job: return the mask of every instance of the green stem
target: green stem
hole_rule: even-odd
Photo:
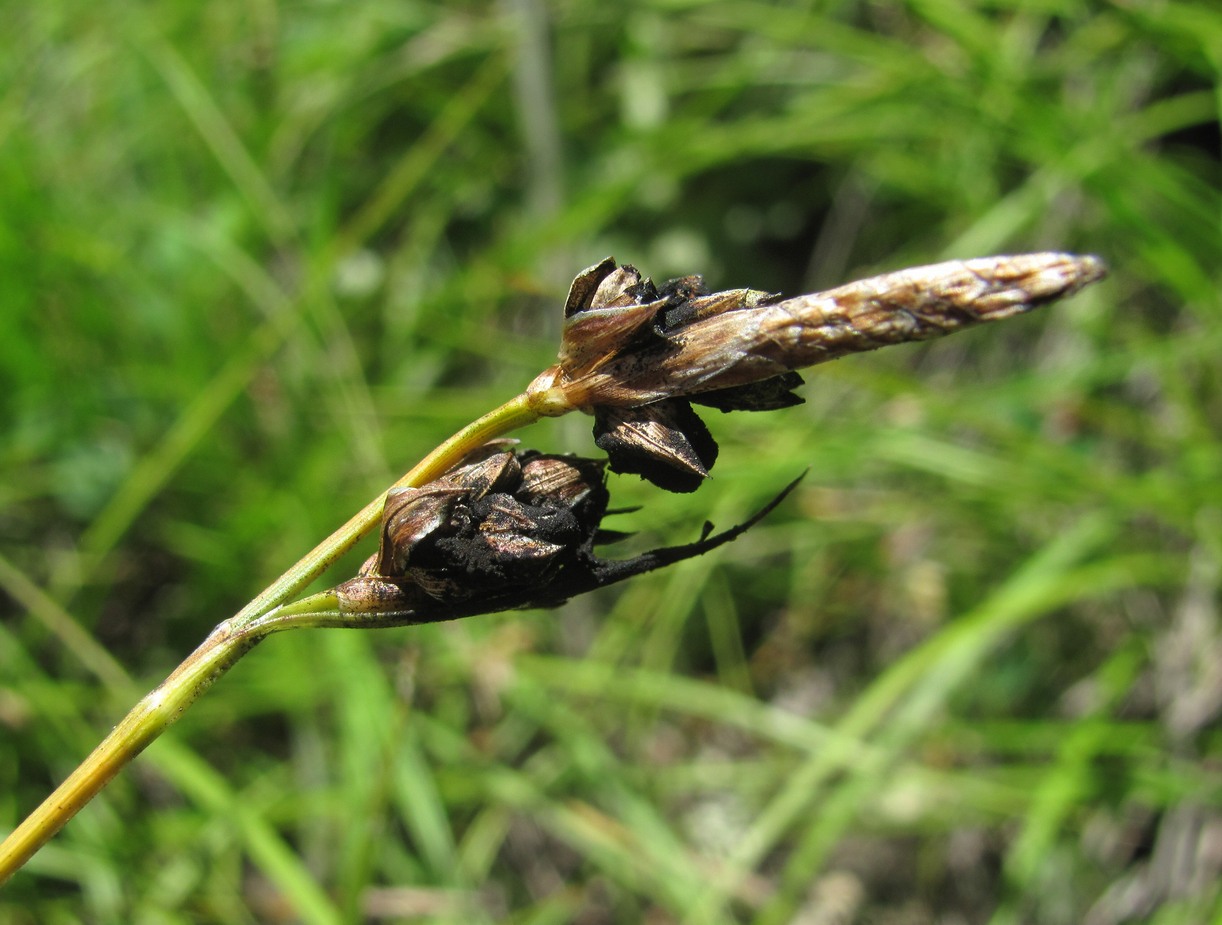
[[[235,628],[235,620],[228,620],[216,627],[199,647],[158,687],[143,698],[51,795],[0,844],[0,884],[22,866],[123,768],[175,721],[198,696],[262,638]]]
[[[357,621],[324,619],[309,606],[283,606],[344,555],[379,522],[386,495],[385,491],[299,561],[232,618],[218,625],[192,654],[152,692],[144,697],[59,787],[0,844],[0,885],[5,882],[136,756],[174,722],[216,680],[269,633],[305,626],[360,625]],[[420,486],[438,477],[483,443],[535,421],[568,410],[523,394],[476,420],[442,443],[392,487]],[[309,600],[325,599],[325,593]]]

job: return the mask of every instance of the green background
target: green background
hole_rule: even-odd
[[[638,532],[621,555],[740,520],[808,466],[802,488],[764,523],[729,548],[549,611],[374,633],[319,631],[275,637],[243,661],[0,892],[3,922],[1037,923],[1203,922],[1222,914],[1222,628],[1217,617],[1222,566],[1220,88],[1222,9],[1213,0],[809,2],[428,2],[46,3],[0,7],[0,829],[17,823],[204,635],[454,429],[516,392],[553,359],[568,280],[608,253],[658,279],[700,271],[712,285],[798,293],[937,259],[1048,249],[1100,253],[1113,276],[1063,305],[931,344],[894,348],[810,370],[803,407],[769,414],[706,415],[722,449],[711,483],[682,498],[613,476],[614,526]],[[526,445],[593,455],[588,418],[535,424]]]

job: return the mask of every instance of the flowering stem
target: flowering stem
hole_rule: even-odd
[[[113,777],[176,720],[215,681],[270,633],[299,627],[359,625],[359,621],[340,621],[318,613],[310,606],[285,605],[359,542],[379,521],[386,495],[385,491],[265,589],[234,617],[221,623],[158,687],[144,697],[52,794],[0,843],[0,881],[1,885],[88,803]],[[522,394],[471,423],[439,445],[392,487],[420,486],[436,478],[485,442],[562,410],[541,404]],[[324,600],[326,594],[313,596],[309,601]]]
[[[610,257],[576,277],[565,304],[565,328],[557,364],[540,374],[522,394],[468,425],[435,449],[392,487],[420,487],[440,477],[487,441],[539,419],[581,408],[594,413],[596,444],[608,452],[612,471],[637,472],[671,491],[692,491],[716,458],[716,443],[687,403],[691,400],[727,410],[780,408],[794,403],[795,369],[890,344],[941,336],[969,325],[1009,317],[1070,294],[1106,275],[1106,266],[1097,257],[1046,253],[956,261],[886,274],[824,292],[783,300],[747,289],[708,294],[694,277],[676,280],[660,291],[631,267],[618,268]],[[354,606],[341,587],[299,600],[305,589],[379,523],[386,501],[384,492],[280,577],[231,619],[217,626],[200,647],[135,708],[51,796],[0,845],[1,884],[236,661],[270,633],[297,627],[399,625],[422,617],[392,595]],[[666,563],[640,557],[615,569],[590,563],[572,586],[540,593],[531,600],[556,600]],[[716,539],[686,547],[686,554],[698,553]]]

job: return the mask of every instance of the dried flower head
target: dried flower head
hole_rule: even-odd
[[[510,444],[498,442],[489,444],[438,479],[422,487],[391,489],[385,502],[379,551],[362,569],[362,574],[393,580],[418,595],[449,601],[490,592],[502,593],[545,583],[576,550],[592,543],[608,501],[601,461],[514,451]]]
[[[684,546],[658,550],[627,560],[605,560],[594,555],[593,545],[611,536],[600,527],[609,500],[603,477],[604,463],[598,460],[515,451],[507,442],[493,442],[427,486],[390,491],[384,507],[379,551],[364,564],[358,576],[334,589],[341,608],[348,613],[396,614],[395,622],[426,622],[514,608],[555,606],[571,596],[707,551],[735,537],[769,511],[792,486],[751,520],[724,533]]]
[[[1068,295],[1106,275],[1098,257],[1043,253],[950,262],[881,275],[824,292],[792,298],[746,289],[709,293],[699,276],[682,277],[657,288],[631,266],[617,267],[611,257],[582,272],[574,281],[565,304],[565,326],[557,364],[536,379],[528,392],[542,411],[578,408],[594,413],[596,444],[607,452],[612,471],[636,473],[670,491],[692,491],[702,482],[717,455],[716,443],[691,407],[692,402],[724,410],[773,410],[802,402],[792,391],[803,382],[793,370],[891,344],[936,338],[975,324],[1011,317]]]

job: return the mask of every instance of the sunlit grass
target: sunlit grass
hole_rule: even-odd
[[[19,922],[135,921],[786,922],[840,905],[867,921],[905,914],[980,922],[1205,922],[1218,915],[1218,591],[1222,528],[1219,81],[1222,16],[1208,0],[1142,4],[1004,2],[543,4],[522,0],[493,6],[386,2],[305,6],[27,5],[0,15],[9,43],[0,63],[1,584],[11,602],[0,630],[0,823],[15,824],[203,635],[451,431],[517,390],[553,357],[563,289],[579,269],[610,253],[656,277],[703,271],[713,284],[796,292],[910,264],[1047,247],[1102,254],[1114,268],[1109,282],[1049,311],[940,342],[848,359],[810,372],[801,409],[709,418],[723,450],[711,483],[692,496],[668,496],[630,477],[612,479],[619,521],[644,543],[691,540],[705,519],[732,524],[809,466],[795,498],[732,547],[550,613],[525,613],[375,634],[291,633],[254,651],[0,893],[0,920]],[[521,434],[530,446],[592,453],[586,421],[562,421]]]

